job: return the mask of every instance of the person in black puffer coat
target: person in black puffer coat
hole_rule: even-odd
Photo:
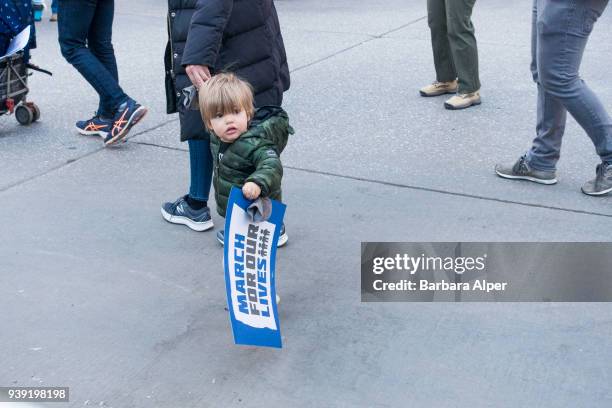
[[[191,178],[189,193],[173,202],[164,203],[161,210],[163,218],[173,223],[186,225],[195,231],[203,231],[214,227],[207,204],[212,176],[212,159],[210,151],[210,137],[205,128],[198,110],[192,110],[185,106],[182,90],[192,85],[198,88],[215,73],[226,71],[233,72],[250,83],[254,90],[256,107],[267,105],[281,106],[284,91],[290,88],[290,79],[286,55],[277,14],[273,0],[168,0],[168,26],[169,38],[165,55],[167,113],[179,113],[181,141],[189,141]]]

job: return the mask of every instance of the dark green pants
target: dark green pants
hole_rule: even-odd
[[[431,32],[432,44],[437,81],[444,82],[451,81],[458,77],[458,93],[470,93],[480,89],[480,84],[478,72],[478,59],[476,39],[474,35],[474,29],[471,19],[471,13],[476,0],[427,0],[428,22]]]

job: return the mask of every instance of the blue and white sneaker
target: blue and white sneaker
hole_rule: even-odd
[[[142,106],[132,99],[130,98],[119,106],[114,118],[112,128],[105,139],[105,145],[112,145],[125,138],[132,127],[142,120],[148,111],[146,107]]]
[[[281,247],[285,245],[288,241],[288,236],[285,230],[285,225],[283,224],[281,228],[280,235],[278,240],[277,247]],[[217,232],[216,237],[218,242],[223,246],[224,244],[224,230],[221,230]]]
[[[214,227],[214,225],[210,213],[210,209],[206,206],[199,210],[195,210],[191,208],[184,197],[181,197],[172,203],[167,202],[162,205],[161,210],[162,215],[165,220],[171,223],[185,225],[196,231],[205,231]]]
[[[112,119],[108,119],[102,118],[96,115],[90,119],[82,121],[77,121],[75,126],[77,131],[82,135],[95,136],[99,136],[105,139],[111,130],[113,123]]]

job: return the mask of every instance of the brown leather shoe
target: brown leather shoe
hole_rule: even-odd
[[[430,97],[437,96],[445,94],[457,92],[457,80],[447,82],[439,82],[437,81],[431,84],[420,89],[420,95],[424,97]]]
[[[468,107],[481,104],[481,100],[480,96],[479,91],[474,91],[476,92],[465,94],[459,94],[454,96],[447,100],[444,104],[445,108],[451,110],[458,110],[468,108]]]

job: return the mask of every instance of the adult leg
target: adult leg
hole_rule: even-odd
[[[175,202],[167,202],[162,205],[161,212],[164,219],[169,222],[177,224],[183,224],[196,231],[206,231],[214,226],[210,214],[210,210],[207,204],[212,177],[212,160],[208,138],[207,140],[189,140],[191,183],[189,192],[186,196],[180,197]]]
[[[463,94],[472,93],[480,89],[480,85],[478,69],[478,58],[476,38],[474,34],[475,30],[471,20],[471,16],[475,0],[445,0],[446,18],[446,22],[448,33],[448,42],[456,70],[459,84],[458,93]]]
[[[189,192],[189,197],[197,201],[206,202],[208,201],[212,177],[212,167],[213,161],[210,149],[210,144],[209,140],[189,140],[190,169],[191,181]]]
[[[57,14],[58,12],[58,1],[60,0],[52,0],[51,7],[52,14]]]
[[[537,23],[538,35],[537,61],[539,79],[545,91],[559,100],[586,132],[594,144],[597,152],[604,163],[612,163],[612,120],[600,100],[580,77],[579,70],[584,51],[590,34],[596,21],[606,8],[609,0],[589,0],[569,2],[560,0],[540,0]]]
[[[558,160],[560,156],[560,150],[566,122],[566,110],[560,100],[545,91],[540,82],[538,71],[538,59],[537,59],[539,43],[538,29],[537,25],[538,17],[538,13],[541,9],[542,0],[534,0],[533,4],[532,21],[532,40],[531,49],[532,57],[531,68],[533,79],[537,86],[537,108],[536,135],[531,148],[527,153],[527,160],[530,166],[538,170],[549,171],[554,171]]]
[[[96,91],[104,102],[103,106],[116,107],[126,100],[127,96],[119,86],[115,78],[106,68],[92,53],[87,46],[87,37],[94,19],[98,2],[107,0],[61,0],[59,4],[59,24],[58,28],[60,47],[63,55],[81,74]],[[114,112],[98,112],[102,115],[112,117]]]
[[[457,74],[451,50],[447,33],[447,25],[445,0],[427,0],[428,20],[428,24],[430,28],[433,54],[436,73],[436,80],[440,82],[448,82],[453,81],[457,78]]]
[[[112,43],[112,28],[114,16],[114,0],[99,0],[94,15],[93,20],[88,33],[87,44],[90,51],[102,64],[116,81],[119,82],[117,65],[114,50]],[[100,102],[98,112],[107,112],[114,113],[116,106],[108,105],[111,101],[100,98]]]

